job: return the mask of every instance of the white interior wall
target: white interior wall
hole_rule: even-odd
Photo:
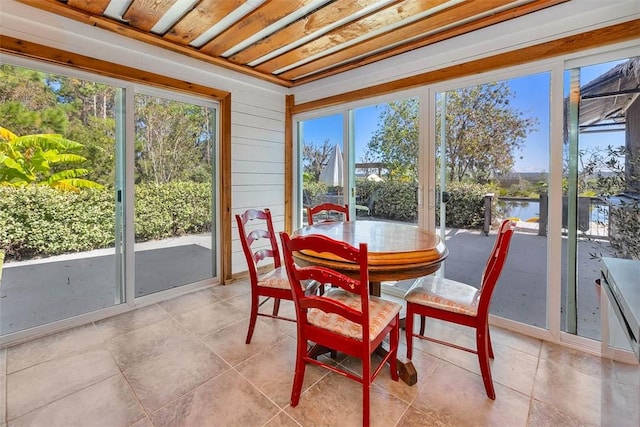
[[[276,230],[284,230],[284,113],[286,88],[166,50],[123,37],[115,33],[97,28],[18,3],[13,0],[0,0],[0,30],[2,34],[63,50],[160,74],[230,92],[232,97],[231,133],[232,139],[232,211],[234,215],[251,207],[259,208],[268,207],[273,211]],[[232,233],[232,245],[233,251],[232,272],[246,271],[246,262],[241,251],[234,219]]]

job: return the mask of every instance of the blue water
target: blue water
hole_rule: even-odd
[[[504,218],[518,218],[524,221],[535,217],[539,217],[539,202],[515,201],[500,201],[498,205],[502,210]]]
[[[502,210],[504,218],[519,218],[522,222],[532,218],[538,218],[540,214],[540,207],[538,201],[499,201],[498,205]],[[605,205],[591,206],[591,221],[607,223],[608,219],[608,206]]]

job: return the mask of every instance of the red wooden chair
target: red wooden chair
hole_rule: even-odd
[[[323,218],[315,223],[324,222],[329,222],[336,221],[334,215],[336,214],[341,215],[344,221],[349,221],[349,204],[341,205],[330,203],[324,203],[311,207],[307,207],[307,217],[308,225],[314,225],[314,216],[317,215],[323,214]]]
[[[413,347],[413,336],[477,354],[485,387],[488,397],[495,400],[495,391],[493,385],[489,361],[494,356],[490,338],[488,321],[491,298],[507,257],[511,239],[516,223],[506,219],[501,225],[495,242],[481,277],[480,288],[440,277],[426,276],[418,279],[407,292],[404,297],[407,305],[406,322],[407,358],[411,360]],[[474,328],[476,332],[476,348],[472,349],[436,339],[425,335],[425,317],[430,317]],[[414,333],[413,321],[416,314],[421,316],[420,333]]]
[[[290,238],[284,231],[281,235],[283,246],[284,261],[293,290],[297,319],[297,353],[294,380],[291,397],[291,407],[297,406],[301,392],[306,364],[315,364],[359,382],[363,385],[363,425],[368,426],[370,417],[370,386],[386,362],[390,363],[392,380],[398,381],[397,362],[397,353],[399,338],[399,313],[401,308],[399,304],[369,295],[367,244],[361,243],[358,249],[345,243],[318,235],[299,236]],[[293,252],[312,251],[329,253],[359,265],[359,279],[353,279],[326,267],[312,266],[301,267],[295,264]],[[362,359],[362,375],[360,376],[316,360],[313,355],[314,348],[308,348],[310,342]],[[371,365],[371,355],[388,334],[390,338],[390,348],[388,353],[374,370]],[[315,281],[334,286],[322,295],[304,295],[301,284],[309,281]]]
[[[268,317],[295,322],[293,318],[278,316],[280,300],[293,300],[290,283],[285,269],[281,264],[280,254],[277,243],[277,239],[273,226],[270,209],[258,210],[251,209],[246,211],[241,215],[236,215],[236,219],[241,243],[248,267],[251,285],[251,310],[249,327],[246,339],[246,344],[250,343],[258,316]],[[260,312],[260,306],[267,302],[270,297],[274,299],[272,314]],[[262,274],[258,273],[258,264],[266,260],[273,263],[270,270]],[[300,291],[309,292],[315,292],[317,287],[310,287]],[[268,262],[260,265],[269,266]],[[261,302],[260,297],[265,297]]]

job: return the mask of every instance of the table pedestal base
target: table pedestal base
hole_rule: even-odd
[[[410,386],[412,386],[417,383],[417,372],[412,362],[398,355],[397,360],[397,368],[400,379]],[[309,356],[315,359],[320,355],[330,353],[334,360],[337,356],[337,352],[329,348],[315,344],[309,352]],[[383,343],[376,349],[376,353],[382,357],[385,357],[389,352],[387,343]]]
[[[400,379],[406,383],[407,385],[412,386],[417,383],[417,372],[411,360],[408,360],[402,357],[398,353],[397,358],[397,366],[398,372]],[[384,342],[376,349],[376,354],[381,355],[379,356],[384,357],[389,353],[388,343]]]

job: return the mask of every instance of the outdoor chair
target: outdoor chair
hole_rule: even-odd
[[[506,219],[501,225],[492,250],[482,274],[479,288],[470,285],[431,275],[418,278],[405,294],[406,308],[406,324],[407,358],[411,360],[413,348],[413,337],[427,340],[477,354],[485,389],[489,398],[495,400],[495,391],[493,385],[489,360],[494,358],[488,323],[489,309],[492,295],[507,257],[511,239],[516,223]],[[430,337],[425,335],[425,316],[474,328],[476,335],[476,348],[472,349]],[[413,327],[414,315],[420,315],[420,332],[416,334]]]
[[[251,309],[249,327],[246,339],[246,344],[250,344],[258,316],[262,316],[295,322],[295,319],[278,315],[281,300],[293,300],[290,284],[285,268],[281,264],[280,254],[277,243],[277,239],[273,226],[271,213],[269,209],[259,210],[249,209],[241,215],[236,215],[236,219],[241,243],[248,267],[251,286]],[[273,309],[272,314],[260,312],[260,307],[271,298],[273,298]],[[268,272],[259,275],[258,264],[266,260],[273,263]],[[301,292],[317,292],[318,284],[304,288]],[[265,298],[260,301],[261,296]]]
[[[402,305],[369,294],[368,252],[366,243],[362,243],[357,247],[316,234],[291,238],[283,231],[281,235],[283,247],[284,261],[293,290],[297,321],[297,352],[294,378],[290,404],[297,407],[302,389],[306,365],[310,363],[320,366],[361,383],[363,387],[363,425],[368,427],[370,419],[370,386],[385,364],[389,362],[392,380],[398,381],[397,356],[399,337],[399,313]],[[335,270],[318,266],[297,266],[293,254],[302,251],[324,252],[359,265],[359,278],[350,278]],[[328,348],[362,359],[362,376],[315,359],[315,345]],[[302,285],[309,281],[333,285],[323,296],[304,295]],[[389,336],[389,351],[374,370],[371,365],[371,355],[387,336]],[[314,343],[314,347],[309,347],[308,342]]]
[[[313,225],[314,223],[338,221],[337,217],[342,217],[344,221],[349,221],[349,204],[341,205],[330,203],[323,203],[312,207],[307,207],[307,217],[308,225]],[[317,220],[314,221],[314,216],[317,216]]]

